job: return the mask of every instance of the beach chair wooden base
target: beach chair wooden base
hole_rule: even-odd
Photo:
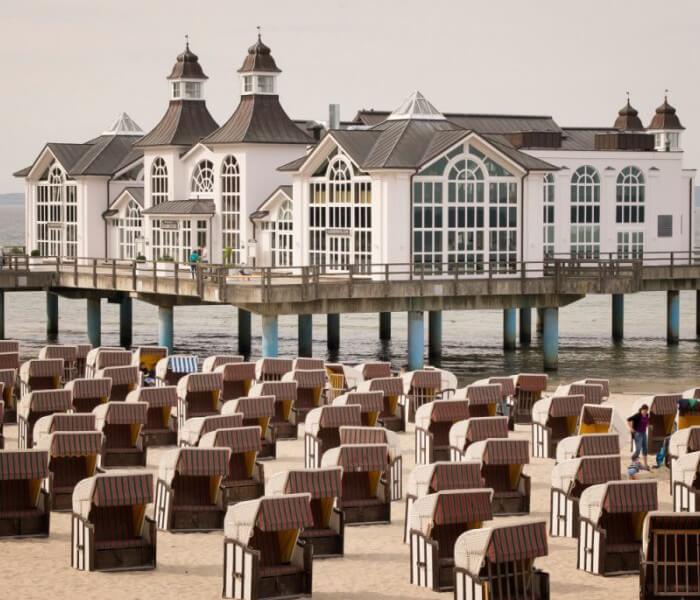
[[[5,447],[4,438],[2,434],[0,434],[0,450],[3,450]]]
[[[454,558],[439,556],[439,545],[437,541],[425,536],[420,531],[412,530],[409,535],[411,572],[410,577],[410,583],[422,587],[438,592],[452,591],[454,587]]]
[[[221,487],[222,501],[224,505],[228,505],[235,504],[242,501],[253,500],[261,497],[265,495],[264,482],[254,479],[243,481],[237,481],[229,483],[222,483]]]
[[[56,490],[56,489],[50,491],[51,509],[55,512],[71,512],[72,508],[72,498],[73,488],[64,488]]]
[[[172,510],[171,525],[168,531],[175,532],[204,532],[222,530],[225,511],[216,506],[194,507],[190,508],[175,506]]]
[[[554,537],[562,537],[577,538],[579,533],[579,499],[569,496],[560,490],[556,489],[551,489],[550,519],[550,535]]]
[[[8,424],[13,424],[17,422],[17,415],[16,408],[9,408],[5,407],[3,423]]]
[[[402,416],[393,416],[385,417],[381,416],[377,419],[380,426],[385,428],[390,431],[399,432],[405,432],[405,425],[404,420]]]
[[[327,529],[316,529],[312,528],[301,531],[300,538],[313,547],[313,558],[325,558],[342,557],[344,554],[344,525],[345,525],[343,512],[334,506]]]
[[[289,417],[291,424],[297,425],[304,424],[307,415],[313,407],[292,407]]]
[[[154,447],[173,446],[177,445],[177,432],[170,429],[162,429],[160,430],[155,430],[141,431],[140,437],[143,448]]]
[[[489,578],[487,574],[482,572],[479,577],[474,577],[465,570],[460,568],[454,568],[455,588],[454,600],[550,600],[549,583],[549,573],[534,569],[522,576],[522,570],[519,574],[514,563],[509,563],[511,567],[509,573],[500,577],[493,576]]]
[[[520,492],[496,492],[493,497],[492,504],[492,511],[494,515],[504,516],[529,514],[530,510],[530,500],[529,496]]]
[[[269,426],[273,431],[276,440],[297,440],[297,425],[289,422],[281,421],[277,421],[275,422],[271,422]]]
[[[98,398],[80,398],[73,400],[73,406],[74,412],[79,413],[90,413],[98,406],[102,403],[102,400]]]
[[[382,523],[391,523],[391,506],[389,502],[383,502],[378,499],[376,501],[370,500],[353,501],[342,503],[341,507],[344,514],[344,521],[346,525],[356,525]]]
[[[0,538],[48,537],[50,526],[50,496],[45,490],[41,490],[37,507],[24,510],[14,510],[0,511]]]
[[[630,541],[626,543],[616,544],[608,544],[605,530],[595,525],[587,519],[579,518],[580,525],[577,552],[577,568],[596,575],[609,576],[638,573],[640,566],[640,558],[641,542]]]
[[[100,466],[103,469],[107,468],[126,467],[146,467],[146,450],[138,448],[127,448],[125,449],[109,449],[104,452],[101,459]]]
[[[673,482],[673,508],[674,512],[696,512],[700,506],[700,490],[689,486],[681,482]]]
[[[262,441],[262,445],[260,450],[257,456],[257,460],[267,460],[276,458],[276,440],[272,441],[266,439]],[[271,430],[270,434],[274,433]]]
[[[125,384],[123,385],[113,385],[111,389],[110,396],[110,401],[117,402],[121,402],[125,401],[127,396],[134,387],[132,384]]]

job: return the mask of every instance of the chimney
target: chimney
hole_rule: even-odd
[[[340,125],[340,104],[329,104],[329,129],[339,129]]]

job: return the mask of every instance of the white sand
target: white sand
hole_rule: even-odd
[[[120,600],[180,598],[190,600],[221,598],[224,536],[221,532],[205,534],[174,534],[158,532],[157,569],[153,571],[109,574],[80,572],[70,568],[70,516],[65,513],[53,513],[51,517],[51,537],[43,540],[0,540],[0,598],[65,600],[84,597],[105,600]],[[452,593],[438,594],[409,584],[409,549],[402,542],[404,503],[395,501],[392,506],[392,525],[346,527],[345,558],[314,561],[313,597],[317,599],[398,600],[405,598],[452,598]],[[574,599],[599,600],[610,598],[638,598],[638,575],[609,578],[593,576],[576,569],[576,540],[550,537],[549,556],[537,561],[537,565],[550,573],[552,600]],[[549,513],[550,474],[553,460],[532,459],[525,472],[532,476],[531,515],[546,520]],[[266,476],[291,467],[303,467],[303,437],[301,432],[298,441],[278,443],[278,460],[265,462]],[[404,483],[414,464],[414,439],[412,433],[402,434]],[[660,508],[671,510],[667,469],[662,469],[653,475],[659,479]],[[613,402],[626,417],[636,397],[632,395],[614,395]],[[6,448],[16,448],[17,427],[5,425]],[[155,472],[162,450],[156,449],[148,452],[148,468]],[[529,428],[519,427],[513,437],[529,439]]]

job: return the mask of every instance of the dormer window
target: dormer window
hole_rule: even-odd
[[[176,81],[172,83],[172,99],[177,100],[181,99],[190,100],[196,100],[201,99],[202,95],[201,90],[202,90],[202,86],[201,82],[195,81]]]

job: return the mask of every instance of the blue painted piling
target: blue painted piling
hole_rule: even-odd
[[[442,354],[442,311],[429,311],[428,315],[429,331],[429,357],[432,359],[439,359]]]
[[[503,309],[503,346],[505,351],[511,351],[516,349],[517,314],[517,309]]]
[[[121,297],[120,306],[120,346],[127,348],[132,347],[133,335],[133,303],[132,298],[128,296]]]
[[[168,348],[169,353],[172,353],[174,348],[174,307],[165,305],[167,306],[158,306],[159,328],[159,345],[163,346]]]
[[[520,330],[520,342],[522,346],[530,346],[532,336],[531,331],[532,321],[531,317],[532,313],[530,306],[525,308],[520,308],[519,312]]]
[[[278,316],[270,316],[262,315],[262,353],[263,357],[273,358],[278,356],[279,343],[278,336]]]
[[[391,339],[391,312],[379,312],[379,336],[381,341],[387,341]]]
[[[244,356],[250,356],[251,352],[251,315],[250,311],[239,308],[237,309],[238,329],[238,353]]]
[[[422,311],[408,311],[408,370],[413,370],[422,369],[424,365],[424,319]]]
[[[312,344],[313,336],[313,320],[311,314],[300,314],[298,317],[298,355],[301,357],[311,357],[313,354]]]
[[[54,338],[58,335],[59,327],[59,308],[58,295],[51,292],[46,292],[46,318],[47,316],[46,329],[47,337]]]
[[[675,290],[667,291],[667,345],[677,345],[679,342],[680,316],[680,312],[679,291]]]
[[[544,365],[544,370],[556,370],[558,367],[558,308],[545,308],[543,311],[543,343]]]
[[[329,351],[338,351],[340,346],[340,314],[336,313],[327,314],[327,347]]]
[[[101,298],[87,298],[87,327],[88,339],[93,347],[99,347],[101,344]]]
[[[612,336],[614,341],[622,341],[624,337],[624,294],[612,294]]]

